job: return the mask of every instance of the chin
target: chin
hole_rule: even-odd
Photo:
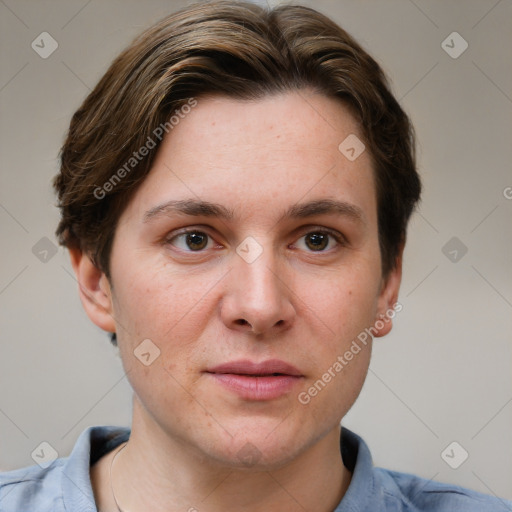
[[[211,454],[215,460],[227,468],[251,472],[272,471],[277,470],[285,466],[295,459],[301,451],[298,447],[287,444],[278,446],[256,444],[258,440],[254,443],[249,440],[235,443],[228,447],[222,452],[215,448],[215,454]]]
[[[284,466],[292,461],[312,444],[318,436],[313,431],[309,432],[305,427],[305,422],[287,423],[287,419],[276,420],[276,418],[267,419],[255,418],[246,418],[242,422],[239,418],[236,424],[226,425],[230,435],[226,431],[218,432],[219,436],[205,440],[203,453],[212,460],[232,469],[254,471],[276,470]]]

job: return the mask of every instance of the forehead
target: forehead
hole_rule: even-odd
[[[136,194],[132,210],[137,210],[137,216],[142,219],[148,210],[168,201],[193,198],[224,205],[239,216],[281,214],[286,207],[295,203],[319,199],[343,200],[360,208],[371,221],[376,213],[376,201],[371,158],[366,150],[355,159],[347,157],[344,141],[348,140],[352,145],[362,138],[357,120],[341,102],[310,91],[306,90],[268,96],[257,100],[239,100],[222,96],[199,97],[197,105],[176,124],[162,142],[150,173]],[[354,149],[360,151],[362,144]]]

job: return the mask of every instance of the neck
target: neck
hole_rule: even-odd
[[[291,512],[309,510],[321,512],[331,512],[340,501],[349,485],[351,474],[343,465],[339,449],[340,427],[334,429],[291,461],[277,468],[258,470],[233,468],[207,459],[183,443],[172,439],[136,410],[141,406],[134,401],[134,419],[129,442],[119,455],[115,463],[113,482],[117,499],[122,510],[128,512],[147,510],[158,512],[184,510],[190,511],[229,512],[243,510],[248,512],[271,511],[284,509]]]

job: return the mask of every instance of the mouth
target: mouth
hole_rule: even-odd
[[[291,392],[294,387],[302,380],[303,376],[297,368],[283,361],[273,359],[258,363],[247,360],[240,360],[222,364],[208,369],[205,373],[213,378],[217,383],[246,400],[260,401],[271,400],[281,397]]]
[[[251,376],[255,377],[287,375],[297,377],[301,377],[302,376],[299,370],[293,366],[283,361],[274,359],[258,363],[247,360],[239,360],[222,364],[207,370],[207,373],[220,374],[234,374]]]

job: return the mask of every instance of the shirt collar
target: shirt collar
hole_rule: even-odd
[[[128,440],[130,433],[129,428],[111,427],[89,427],[80,435],[64,467],[61,483],[63,500],[66,510],[79,510],[83,512],[97,512],[90,477],[90,466],[107,453]],[[357,512],[368,510],[368,506],[374,501],[376,489],[372,459],[368,446],[359,436],[342,426],[340,441],[341,455],[345,466],[352,472],[351,482],[342,500],[334,512]]]
[[[340,447],[344,465],[352,472],[352,476],[350,484],[343,498],[334,512],[359,512],[370,510],[370,506],[374,501],[376,487],[372,457],[368,447],[362,438],[348,429],[342,427],[340,442]]]
[[[120,444],[128,440],[130,432],[128,428],[110,427],[90,427],[83,431],[76,443],[65,465],[62,475],[61,486],[63,499],[66,510],[86,512],[97,512],[90,477],[90,468],[93,463]]]

